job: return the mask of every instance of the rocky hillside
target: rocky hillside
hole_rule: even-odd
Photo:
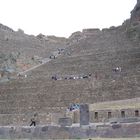
[[[27,124],[31,115],[36,112],[40,115],[40,125],[50,121],[49,113],[63,112],[71,103],[87,103],[91,104],[96,102],[120,100],[125,99],[131,99],[140,97],[140,50],[139,21],[138,17],[139,9],[139,0],[133,11],[130,19],[124,22],[122,26],[116,27],[111,27],[108,29],[98,30],[100,29],[83,29],[83,31],[79,31],[72,34],[68,39],[55,37],[56,36],[47,36],[40,34],[37,36],[31,36],[27,35],[21,30],[16,32],[7,28],[0,29],[0,45],[1,53],[0,57],[1,61],[1,69],[5,72],[11,72],[15,67],[16,71],[25,70],[31,67],[36,66],[29,71],[26,71],[26,77],[22,77],[18,76],[14,79],[7,82],[0,82],[0,125],[19,124]],[[37,64],[39,63],[47,57],[47,62],[40,65]],[[56,60],[54,56],[60,53]],[[50,60],[50,54],[52,57]],[[3,76],[2,72],[0,76]],[[26,69],[23,67],[26,66]]]
[[[40,34],[36,36],[30,35],[25,34],[23,30],[19,29],[18,31],[14,31],[14,30],[2,24],[0,24],[0,69],[0,76],[2,76],[6,74],[7,73],[15,73],[26,70],[32,67],[41,63],[44,58],[49,58],[55,52],[59,50],[57,49],[63,49],[66,47],[67,39],[62,37],[48,36],[47,36]]]
[[[8,72],[8,74],[12,72],[16,73],[24,71],[31,68],[32,67],[38,65],[44,61],[44,59],[51,57],[49,56],[54,56],[57,52],[60,53],[60,50],[64,50],[65,49],[64,55],[69,56],[72,52],[72,46],[75,46],[78,41],[81,40],[86,39],[87,35],[88,36],[94,32],[95,35],[97,35],[99,31],[99,29],[86,29],[81,32],[79,31],[74,33],[67,39],[62,37],[48,36],[42,34],[36,35],[38,36],[29,35],[25,34],[23,30],[19,29],[18,31],[14,31],[14,30],[2,24],[0,24],[0,72],[0,76],[6,75]],[[122,26],[117,28],[121,28],[122,32],[125,32],[129,39],[133,42],[139,44],[140,42],[140,0],[137,0],[137,3],[131,13],[131,18],[125,21]],[[110,30],[112,30],[116,27],[111,26]],[[104,31],[107,29],[103,29]]]
[[[123,25],[124,28],[125,26],[126,32],[126,33],[129,39],[134,42],[136,43],[140,43],[140,0],[137,0],[137,3],[133,10],[131,12],[131,18],[125,21]]]
[[[132,9],[131,16],[131,20],[132,22],[136,21],[140,21],[140,0],[137,0],[137,3],[133,10]]]

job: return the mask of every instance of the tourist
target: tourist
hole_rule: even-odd
[[[36,122],[34,118],[33,119],[32,117],[30,126],[33,126],[31,125],[36,126]]]
[[[36,120],[37,114],[33,114],[35,115],[31,118],[31,122],[30,126],[33,126],[31,125],[36,126]]]

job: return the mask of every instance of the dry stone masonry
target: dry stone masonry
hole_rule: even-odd
[[[140,122],[139,116],[140,108],[139,102],[140,92],[140,34],[139,30],[140,24],[139,18],[140,8],[140,1],[138,0],[136,5],[131,15],[131,18],[124,22],[122,26],[106,28],[101,30],[97,29],[84,29],[74,33],[68,38],[51,36],[47,36],[40,34],[37,36],[30,35],[25,34],[23,30],[19,29],[17,32],[4,25],[0,24],[0,109],[0,126],[0,138],[47,138],[51,139],[58,138],[77,138],[102,137],[110,137],[139,136]],[[36,127],[29,127],[33,114],[37,114]],[[76,104],[81,106],[77,109],[70,109],[69,106]],[[131,100],[132,102],[135,98],[135,106],[125,100]],[[105,104],[97,108],[97,104],[105,101]],[[114,102],[110,104],[110,108],[104,106],[105,105]],[[117,107],[113,105],[118,101]],[[126,107],[123,103],[127,103]]]

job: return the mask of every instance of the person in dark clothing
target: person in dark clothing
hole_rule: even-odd
[[[85,75],[84,74],[83,79],[88,78],[88,77],[89,76]]]
[[[33,119],[32,117],[30,126],[33,126],[31,125],[36,126],[36,122],[34,118]]]
[[[93,75],[90,73],[89,73],[88,77],[89,75],[89,77]]]
[[[57,80],[57,76],[55,75],[56,76],[52,76],[53,81],[54,80]]]
[[[31,125],[36,126],[36,120],[37,114],[33,114],[35,115],[31,118],[31,122],[30,126],[33,126]]]

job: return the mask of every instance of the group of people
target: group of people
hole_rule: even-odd
[[[62,54],[60,53],[64,52],[64,49],[62,48],[58,48],[58,54]]]
[[[58,48],[57,50],[59,55],[63,52],[64,52],[64,49]],[[49,58],[52,59],[56,59],[57,55],[52,54],[52,56],[51,54]]]
[[[75,79],[73,80],[78,79],[84,79],[89,78],[93,75],[91,73],[87,74],[83,75],[85,74],[77,76],[70,75],[72,76],[60,76],[62,77],[55,75],[50,78],[53,80],[68,80]],[[116,73],[121,72],[122,71],[121,67],[115,67],[117,68],[113,68],[112,71]],[[95,79],[98,79],[98,76],[96,72],[94,75]]]
[[[18,73],[17,76],[17,77],[22,78],[27,78],[27,75],[26,74],[22,74]]]
[[[90,73],[86,75],[76,76],[66,76],[62,77],[64,76],[60,77],[56,75],[52,76],[51,79],[54,80],[68,80],[75,79],[73,80],[79,79],[83,79],[90,78],[92,74]]]
[[[121,72],[121,67],[117,67],[112,69],[114,70],[112,71],[117,72]]]
[[[67,109],[67,111],[75,111],[80,109],[80,105],[78,104],[71,104]]]

